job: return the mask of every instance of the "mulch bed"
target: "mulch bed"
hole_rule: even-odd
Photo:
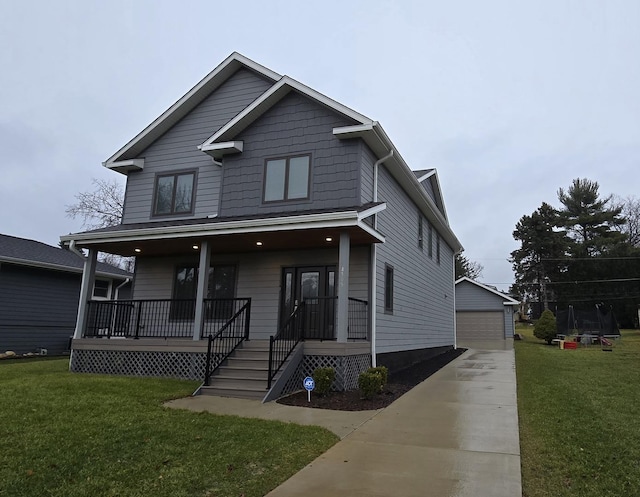
[[[374,410],[386,407],[409,390],[426,379],[447,364],[462,354],[467,349],[457,349],[446,352],[426,361],[389,375],[388,383],[381,394],[370,400],[361,398],[360,390],[354,390],[339,392],[332,392],[325,396],[311,395],[311,402],[308,402],[307,391],[297,392],[276,401],[281,404],[295,406],[335,410],[351,411]]]

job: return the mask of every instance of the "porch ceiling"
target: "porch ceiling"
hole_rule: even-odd
[[[78,241],[75,246],[83,248],[93,248],[103,252],[124,256],[149,255],[153,256],[182,254],[197,252],[202,240],[208,240],[213,253],[246,252],[257,252],[281,250],[299,250],[325,248],[333,247],[338,249],[340,232],[349,232],[351,245],[366,245],[379,242],[377,238],[358,226],[351,227],[305,229],[307,230],[289,230],[231,234],[182,236],[178,238],[173,235],[151,239],[144,239],[120,241],[100,241],[88,242]]]

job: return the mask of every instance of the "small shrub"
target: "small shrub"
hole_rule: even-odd
[[[535,337],[545,341],[549,344],[551,344],[553,339],[556,338],[557,332],[557,324],[553,312],[547,309],[542,314],[539,320],[535,324],[533,333]]]
[[[329,367],[325,368],[316,368],[314,371],[312,376],[314,380],[315,384],[315,390],[318,395],[323,396],[329,393],[333,382],[335,379],[335,372],[334,368]]]
[[[381,377],[382,383],[380,390],[381,391],[386,386],[388,379],[388,368],[387,368],[383,366],[379,366],[374,368],[369,368],[367,371],[371,373],[379,375]]]
[[[372,399],[375,395],[379,394],[382,388],[382,379],[380,375],[375,373],[369,372],[368,370],[361,373],[358,378],[358,387],[360,391],[361,395],[364,399]]]

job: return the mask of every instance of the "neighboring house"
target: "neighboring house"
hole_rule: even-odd
[[[84,261],[81,256],[73,252],[32,240],[0,234],[0,352],[11,350],[18,354],[33,352],[52,355],[61,354],[69,350],[69,343],[75,327]],[[130,298],[130,282],[132,274],[107,264],[97,263],[95,283],[91,290],[91,298],[105,300],[119,297]]]
[[[513,338],[515,327],[515,318],[514,313],[520,305],[518,301],[499,291],[464,276],[455,282],[456,314],[456,329],[458,343],[470,340],[487,340]]]
[[[262,396],[277,370],[280,376],[268,397],[300,387],[302,377],[318,366],[333,366],[337,372],[336,388],[354,388],[358,373],[373,364],[398,368],[454,347],[454,254],[462,248],[449,225],[435,171],[412,172],[380,124],[298,82],[234,53],[103,164],[128,177],[123,218],[121,226],[60,237],[63,241],[89,250],[86,279],[70,365],[76,371],[200,378],[204,377],[208,336],[216,336],[208,359],[214,369],[235,347],[234,357],[252,347],[267,362],[243,372]],[[132,302],[125,308],[92,303],[89,290],[96,250],[137,258]],[[96,329],[104,329],[104,319],[120,323],[107,334],[139,340],[95,340]],[[213,386],[239,378],[244,362],[214,377]],[[275,337],[269,354],[269,337]]]

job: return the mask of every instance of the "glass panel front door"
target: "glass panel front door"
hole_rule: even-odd
[[[334,333],[335,309],[335,267],[331,266],[313,267],[285,268],[283,272],[281,309],[281,315],[280,320],[281,326],[301,302],[305,301],[305,338],[312,339],[330,340],[335,338]]]

